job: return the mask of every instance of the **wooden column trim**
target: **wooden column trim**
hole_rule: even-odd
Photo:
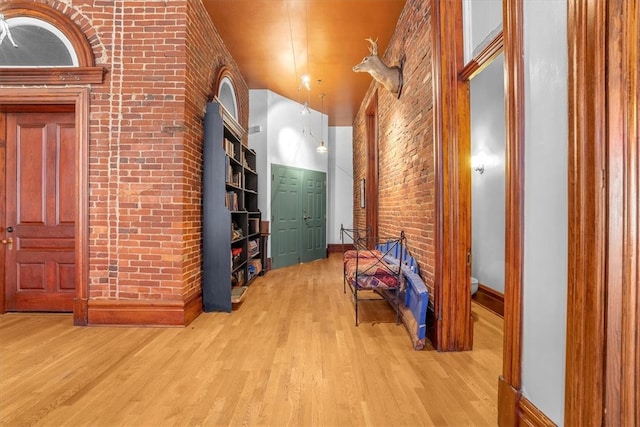
[[[445,269],[444,265],[445,257],[441,247],[445,236],[443,227],[444,219],[443,208],[444,204],[443,195],[444,188],[443,177],[443,157],[441,140],[443,132],[443,128],[441,108],[442,100],[442,90],[441,85],[442,75],[440,61],[441,56],[440,27],[439,17],[440,13],[440,6],[438,0],[431,0],[431,16],[432,71],[434,114],[433,122],[434,148],[434,162],[435,184],[436,189],[434,197],[435,207],[435,261],[433,303],[433,313],[428,307],[427,316],[427,331],[428,337],[432,344],[439,352],[442,348],[440,341],[442,326],[442,285]]]
[[[570,425],[602,425],[603,402],[604,360],[603,344],[605,340],[604,319],[605,297],[605,226],[606,222],[604,173],[605,167],[606,110],[605,83],[605,30],[606,2],[584,2],[580,0],[570,0],[568,4],[569,92],[569,186],[568,287],[565,408],[565,424]]]
[[[83,88],[79,93],[75,104],[76,124],[78,143],[76,157],[76,186],[77,214],[75,238],[76,242],[76,254],[75,258],[76,268],[76,297],[74,303],[74,324],[80,326],[88,324],[89,274],[89,146],[90,135],[89,131],[90,93],[90,88]]]
[[[606,276],[605,336],[606,334],[604,385],[604,425],[640,425],[640,367],[638,363],[640,356],[639,298],[638,281],[639,277],[638,208],[638,166],[640,159],[638,143],[639,134],[638,101],[638,64],[639,10],[638,1],[620,0],[607,1],[606,36],[606,86],[605,91],[607,111],[606,124],[607,169],[606,174],[607,189]]]
[[[521,391],[508,383],[504,376],[500,376],[498,380],[498,426],[518,426],[518,415],[521,396]]]
[[[2,111],[0,111],[0,188],[2,188],[4,194],[6,186],[6,167],[6,138],[7,134],[6,121],[6,114]],[[5,275],[6,245],[0,243],[0,276],[3,284],[0,288],[0,314],[5,313],[5,288],[6,284]],[[4,227],[6,223],[6,197],[2,196],[0,199],[0,238],[4,239],[6,235],[6,231]]]
[[[462,2],[443,2],[432,0],[431,5],[432,50],[434,105],[434,143],[436,170],[436,248],[435,299],[437,347],[438,351],[452,351],[471,350],[473,341],[473,327],[471,313],[470,282],[470,266],[466,261],[471,249],[471,191],[469,98],[468,83],[461,80],[459,75],[464,66],[462,33]]]
[[[524,112],[524,78],[523,0],[504,0],[503,5],[503,23],[505,66],[505,96],[506,142],[505,163],[506,167],[505,222],[506,227],[505,242],[505,285],[504,318],[503,372],[500,381],[501,386],[498,398],[499,426],[517,426],[517,403],[520,397],[521,381],[522,349],[521,339],[522,333],[522,278],[524,222],[524,131],[525,127]]]

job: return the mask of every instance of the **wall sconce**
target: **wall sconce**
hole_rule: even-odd
[[[485,152],[480,152],[472,156],[471,160],[471,164],[473,171],[479,172],[479,174],[483,174],[485,170],[485,166],[489,163],[489,157]]]

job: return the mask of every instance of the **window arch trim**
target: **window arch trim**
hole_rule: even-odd
[[[90,44],[82,30],[68,17],[58,10],[43,4],[24,1],[13,1],[8,6],[0,6],[0,12],[4,14],[6,19],[21,17],[34,18],[49,23],[60,31],[70,42],[78,61],[78,67],[41,67],[37,68],[27,67],[0,68],[0,84],[65,84],[102,83],[106,70],[102,67],[95,66],[95,58]]]

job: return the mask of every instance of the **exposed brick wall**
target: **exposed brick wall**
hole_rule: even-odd
[[[249,103],[249,90],[235,62],[226,49],[209,16],[200,0],[188,0],[187,15],[187,25],[188,29],[186,42],[187,64],[186,95],[184,113],[185,132],[184,137],[184,149],[183,176],[185,192],[184,197],[184,211],[183,234],[185,250],[184,257],[185,263],[184,270],[185,299],[201,290],[201,278],[202,244],[201,240],[202,224],[202,194],[201,190],[202,170],[202,118],[207,99],[215,90],[219,71],[224,65],[232,75],[237,97],[239,122],[244,129],[248,127]],[[243,142],[248,145],[248,139]]]
[[[83,7],[83,12],[92,18],[92,24],[108,51],[106,65],[109,71],[104,85],[92,85],[89,180],[90,184],[90,207],[89,212],[90,236],[89,299],[169,300],[178,301],[183,299],[182,177],[184,123],[182,114],[185,96],[184,83],[186,73],[184,40],[186,36],[186,0],[167,3],[162,1],[114,2],[98,1]]]
[[[419,0],[408,0],[383,58],[385,64],[395,64],[404,56],[403,73],[403,89],[399,99],[374,81],[364,99],[361,108],[354,121],[354,226],[365,227],[365,209],[360,209],[359,194],[360,180],[366,177],[367,161],[365,110],[377,92],[378,100],[379,166],[379,235],[384,236],[398,235],[401,230],[405,231],[409,250],[418,261],[423,279],[433,297],[435,264],[435,170],[434,153],[432,63],[430,13],[430,2]]]
[[[236,65],[216,31],[200,0],[59,0],[35,0],[63,12],[83,30],[95,54],[96,62],[109,70],[102,85],[91,85],[89,136],[89,298],[96,300],[184,301],[200,291],[201,283],[201,235],[202,119],[207,97],[211,92],[219,68],[225,64],[233,75],[239,101],[240,123],[246,127],[248,122],[248,89]]]

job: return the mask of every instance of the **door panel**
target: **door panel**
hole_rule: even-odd
[[[303,226],[305,238],[302,245],[301,262],[307,262],[326,257],[326,173],[306,170],[303,173],[303,198],[304,202],[303,207]]]
[[[272,165],[273,180],[272,185],[272,202],[271,206],[272,212],[272,268],[279,268],[297,264],[300,260],[299,252],[300,232],[301,196],[300,188],[301,178],[301,171],[299,170],[276,165]]]
[[[274,269],[322,258],[326,257],[326,173],[299,169],[278,165],[272,165],[272,241],[271,245],[272,265]]]
[[[75,174],[75,148],[76,142],[74,113],[8,113],[7,118],[6,195],[5,236],[14,239],[11,248],[5,245],[5,287],[6,309],[10,311],[72,311],[75,294],[75,221],[76,213]]]

